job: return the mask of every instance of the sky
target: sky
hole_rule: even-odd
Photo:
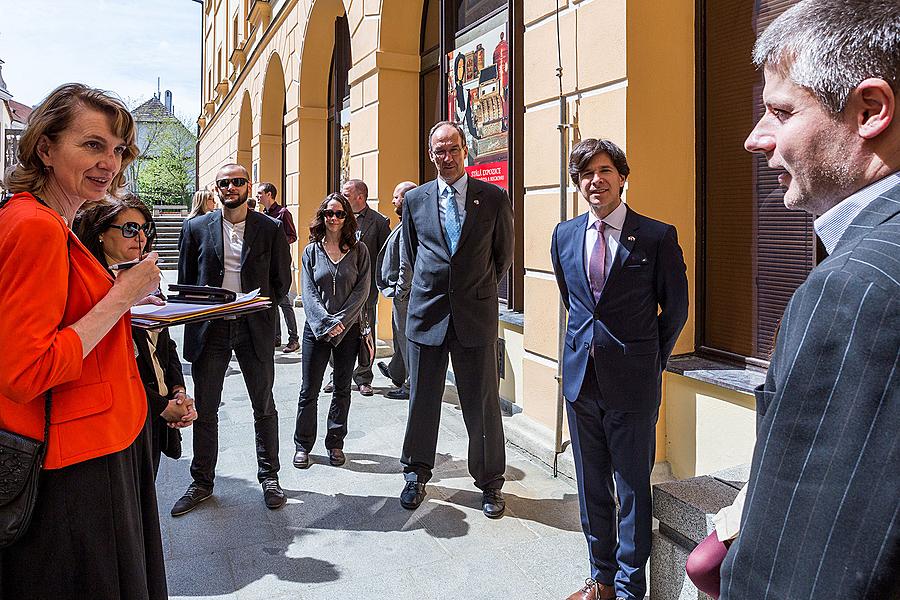
[[[2,75],[14,100],[31,106],[36,104],[58,85],[74,81],[111,91],[130,104],[149,99],[156,93],[158,76],[163,94],[168,89],[172,91],[175,114],[192,123],[200,113],[200,37],[202,5],[191,0],[0,0],[0,60],[4,61]]]

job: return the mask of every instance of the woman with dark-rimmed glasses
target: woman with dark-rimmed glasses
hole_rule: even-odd
[[[151,454],[155,475],[158,471],[161,453],[177,460],[181,454],[181,437],[179,429],[190,426],[197,415],[193,399],[187,392],[176,344],[171,338],[166,328],[153,331],[132,327],[137,362],[151,414],[149,426],[151,431]],[[82,243],[114,277],[120,272],[110,269],[118,264],[126,264],[138,259],[151,250],[157,229],[149,209],[136,197],[130,194],[121,199],[109,197],[82,210],[76,219],[75,231]]]
[[[350,403],[352,374],[360,344],[360,313],[368,296],[370,283],[368,250],[357,239],[357,223],[348,201],[341,194],[333,193],[324,198],[310,226],[309,245],[304,249],[302,260],[302,288],[303,306],[306,318],[302,339],[302,378],[294,438],[296,450],[293,461],[295,468],[304,469],[309,467],[309,454],[316,440],[317,401],[329,357],[334,356],[334,390],[329,412],[325,444],[331,466],[339,466],[345,463],[343,448]]]

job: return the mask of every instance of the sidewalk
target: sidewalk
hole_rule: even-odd
[[[453,386],[445,392],[436,467],[423,504],[415,512],[401,508],[398,497],[404,483],[398,458],[406,423],[407,402],[384,398],[389,385],[376,368],[375,396],[366,398],[354,391],[346,443],[347,464],[339,468],[329,466],[322,441],[330,395],[320,394],[319,440],[313,450],[311,467],[303,472],[291,466],[293,428],[300,382],[300,355],[276,353],[275,396],[280,419],[280,481],[288,496],[288,505],[274,512],[265,508],[257,479],[251,408],[237,362],[233,360],[227,375],[219,415],[219,458],[214,496],[191,513],[175,519],[168,512],[190,483],[191,428],[184,430],[184,457],[177,462],[163,457],[157,485],[170,597],[175,598],[279,599],[310,600],[335,598],[397,599],[562,599],[579,587],[589,573],[586,544],[580,526],[576,488],[570,479],[556,478],[507,444],[506,516],[491,521],[481,513],[480,494],[468,474],[465,460],[467,437]],[[180,347],[183,327],[170,330]],[[296,309],[301,328],[303,309]]]

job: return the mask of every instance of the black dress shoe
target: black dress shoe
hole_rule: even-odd
[[[385,396],[390,399],[400,399],[409,400],[409,393],[401,388],[396,389],[386,392]]]
[[[202,502],[207,499],[212,495],[212,489],[203,487],[195,483],[191,483],[183,496],[176,502],[171,510],[171,515],[174,517],[180,516],[189,512],[198,506]]]
[[[300,449],[295,452],[293,459],[293,467],[300,469],[307,469],[310,465],[308,452],[304,449]]]
[[[345,455],[342,449],[337,448],[333,448],[328,451],[329,457],[329,463],[333,466],[342,466],[346,460]]]
[[[263,490],[265,504],[270,510],[274,510],[283,506],[286,502],[286,496],[277,479],[271,478],[263,481],[261,485]]]
[[[415,510],[423,502],[425,495],[425,484],[417,481],[408,481],[400,495],[400,502],[403,507],[410,510]]]
[[[483,491],[482,502],[483,511],[486,516],[490,518],[499,518],[505,513],[505,501],[501,489],[489,489]]]
[[[383,360],[376,363],[379,370],[385,377],[392,380],[392,378],[387,364]]]

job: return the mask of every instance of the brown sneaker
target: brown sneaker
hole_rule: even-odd
[[[297,351],[300,349],[300,345],[298,341],[291,341],[282,349],[282,353],[292,353]]]
[[[345,455],[342,449],[337,448],[333,448],[328,451],[329,457],[329,463],[333,466],[340,466],[344,465],[346,460]]]

